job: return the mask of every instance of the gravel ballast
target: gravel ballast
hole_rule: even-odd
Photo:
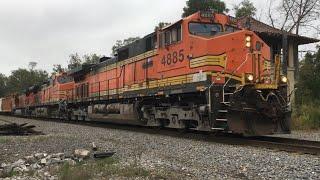
[[[67,154],[77,149],[90,149],[93,141],[100,149],[116,152],[115,156],[120,160],[122,164],[130,164],[134,162],[139,166],[150,171],[161,172],[165,175],[169,174],[173,177],[188,179],[293,179],[319,179],[320,175],[320,157],[311,155],[303,155],[253,147],[228,145],[185,138],[169,136],[161,134],[152,134],[134,130],[87,126],[74,124],[60,123],[49,121],[33,120],[21,118],[0,116],[0,120],[2,119],[7,121],[19,123],[28,123],[37,126],[34,130],[42,131],[45,135],[37,136],[15,137],[0,137],[0,164],[3,162],[12,162],[35,153],[63,153]],[[320,133],[314,132],[315,136],[320,137]]]

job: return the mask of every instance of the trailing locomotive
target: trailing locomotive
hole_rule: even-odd
[[[238,27],[235,19],[226,15],[209,12],[198,12],[158,31],[119,49],[117,55],[112,58],[102,58],[100,64],[90,65],[83,65],[68,72],[55,76],[43,85],[30,88],[27,92],[19,97],[19,102],[13,111],[15,114],[42,117],[53,117],[71,120],[101,121],[146,126],[165,127],[179,129],[192,129],[202,131],[222,131],[240,134],[253,135],[259,135],[290,132],[290,111],[288,107],[289,101],[287,94],[287,78],[280,75],[280,57],[276,56],[275,61],[271,63],[270,48],[254,32]]]
[[[11,95],[3,98],[0,98],[0,114],[10,114],[15,107],[14,108],[15,104],[15,95]]]

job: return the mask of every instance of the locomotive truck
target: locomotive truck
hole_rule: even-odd
[[[148,35],[128,45],[117,50],[117,55],[111,58],[103,57],[98,64],[82,65],[65,73],[57,74],[41,85],[35,85],[15,99],[17,103],[12,111],[15,115],[58,118],[67,120],[88,121],[98,121],[156,127],[164,127],[178,129],[191,129],[201,131],[220,131],[248,135],[262,135],[278,133],[289,133],[291,113],[289,107],[290,98],[287,91],[288,79],[280,73],[280,54],[270,58],[270,47],[252,31],[238,26],[236,19],[226,15],[212,12],[198,12]]]

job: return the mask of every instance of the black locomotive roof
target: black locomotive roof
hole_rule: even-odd
[[[118,59],[117,57],[113,57],[111,58],[107,58],[106,60],[102,61],[94,66],[93,69],[98,69],[115,63],[119,60]]]
[[[27,95],[29,95],[31,93],[36,93],[40,90],[41,86],[39,85],[35,85],[33,86],[32,86],[28,88],[23,92]]]
[[[75,68],[68,71],[67,73],[69,76],[78,77],[107,66],[115,63],[119,61],[122,61],[146,52],[155,49],[156,35],[155,31],[152,33],[147,35],[141,39],[137,40],[134,42],[118,49],[117,52],[119,53],[114,57],[103,57],[101,58],[99,63],[97,64],[83,64]]]
[[[72,76],[76,76],[85,74],[90,71],[90,69],[95,65],[93,64],[82,64],[82,65],[75,67],[77,68],[72,69],[67,72],[67,75]]]
[[[152,33],[147,35],[141,39],[137,40],[132,43],[122,47],[117,50],[118,56],[118,60],[121,61],[144,53],[151,50],[155,49],[156,33],[154,32]]]
[[[154,36],[155,34],[156,36],[156,32],[152,32],[154,33],[151,33],[147,35],[142,38],[135,41],[125,46],[123,46],[117,49],[117,53],[118,52],[127,48],[131,48],[136,45],[140,43],[141,41],[145,41],[146,39]]]

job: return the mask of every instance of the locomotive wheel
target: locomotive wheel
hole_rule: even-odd
[[[291,112],[287,112],[284,118],[280,119],[279,121],[281,129],[281,133],[282,132],[290,134],[291,132]]]
[[[67,114],[67,120],[70,121],[72,120],[72,114],[73,113],[69,112]]]

